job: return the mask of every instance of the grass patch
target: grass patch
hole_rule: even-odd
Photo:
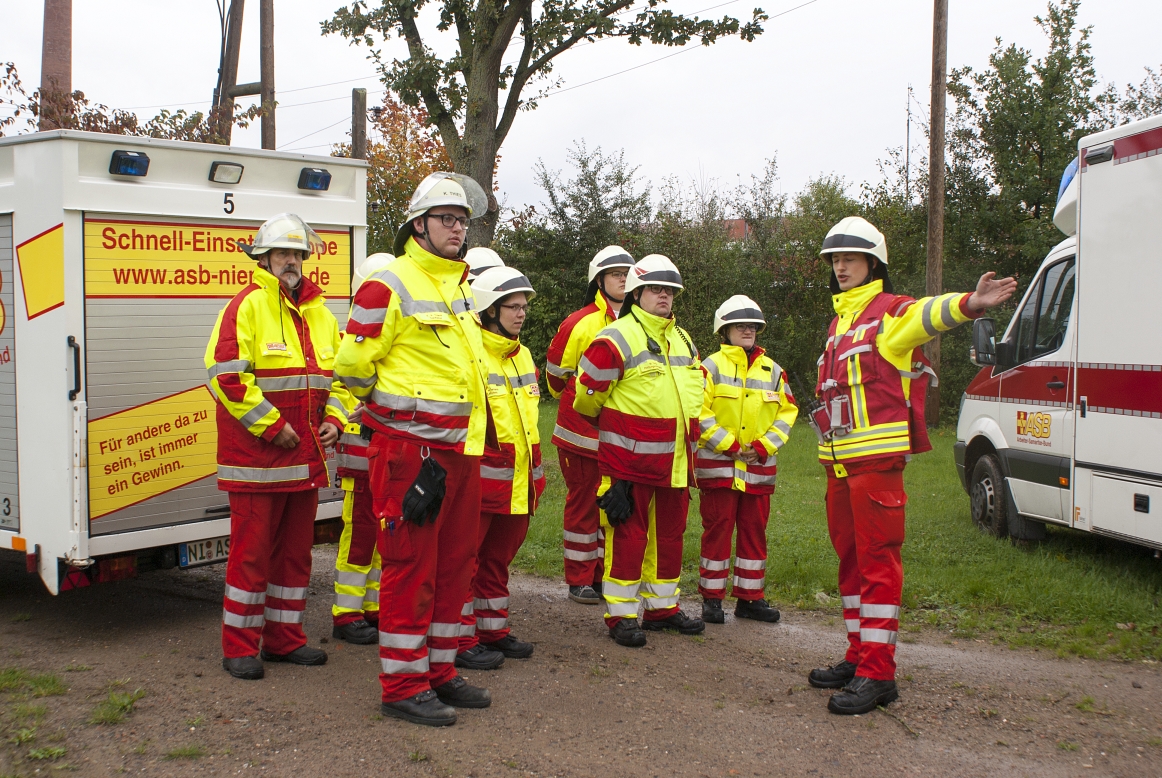
[[[15,745],[24,745],[35,741],[37,728],[35,726],[28,728],[24,728],[18,729],[16,733],[10,738],[10,742]]]
[[[66,747],[56,746],[50,747],[31,749],[28,754],[29,758],[35,760],[54,760],[62,758],[68,753]]]
[[[164,759],[172,761],[177,760],[196,760],[206,755],[206,750],[201,746],[196,744],[192,744],[172,750],[165,754]]]
[[[427,754],[419,750],[414,750],[409,752],[409,760],[416,763],[426,762],[430,758]]]
[[[10,617],[9,621],[14,623],[30,621],[32,617],[30,613],[17,613]]]
[[[68,689],[60,677],[54,674],[48,673],[34,676],[29,679],[29,683],[34,697],[60,696],[66,694]]]
[[[146,692],[140,688],[130,693],[110,691],[107,698],[97,705],[90,719],[91,724],[116,724],[121,722],[133,709],[136,702],[145,696]]]
[[[902,630],[942,631],[949,640],[987,639],[1006,645],[1050,650],[1059,654],[1101,658],[1162,660],[1162,570],[1149,549],[1082,532],[1051,526],[1043,543],[1018,545],[980,533],[970,521],[968,498],[959,483],[952,457],[955,430],[947,428],[932,430],[933,451],[913,459],[904,476],[909,496],[907,538],[902,550],[905,572]],[[779,604],[840,614],[837,585],[837,560],[828,537],[824,504],[825,476],[815,457],[814,436],[805,423],[798,425],[779,457],[779,488],[773,496],[768,535],[767,599]],[[525,541],[512,566],[525,572],[556,579],[563,578],[562,515],[565,490],[552,437],[557,403],[547,400],[541,406],[540,423],[547,487]],[[682,592],[696,600],[700,532],[699,490],[693,490],[684,547]],[[1135,629],[1118,629],[1118,624],[1135,624]]]

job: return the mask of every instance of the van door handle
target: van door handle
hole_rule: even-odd
[[[1055,380],[1047,383],[1047,387],[1053,390],[1063,389],[1066,385],[1064,381]]]
[[[81,348],[75,337],[70,335],[67,339],[67,346],[73,350],[74,380],[74,387],[69,391],[68,396],[70,401],[76,400],[81,391]]]

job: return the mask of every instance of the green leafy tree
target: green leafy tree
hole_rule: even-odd
[[[324,32],[339,34],[368,47],[386,86],[410,105],[423,105],[446,147],[456,170],[472,177],[488,192],[493,191],[497,155],[520,110],[532,110],[548,89],[530,97],[526,92],[531,85],[549,79],[556,58],[575,46],[608,38],[623,38],[635,46],[647,42],[668,46],[682,46],[695,39],[708,46],[724,36],[735,35],[749,42],[761,33],[767,15],[757,8],[746,23],[728,16],[713,21],[673,12],[658,0],[635,7],[635,0],[556,0],[535,4],[530,0],[439,0],[435,13],[421,17],[428,0],[355,0],[321,25]],[[489,244],[494,237],[499,209],[493,197],[486,215],[473,223],[471,245]],[[394,37],[406,43],[407,58],[388,60],[378,47]],[[454,50],[447,58],[438,56],[431,39],[441,37],[440,47]],[[515,42],[519,52],[511,61],[507,53]],[[420,29],[428,19],[435,22],[434,29]]]

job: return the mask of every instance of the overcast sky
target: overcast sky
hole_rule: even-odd
[[[674,11],[742,15],[757,3],[773,18],[755,43],[729,38],[712,47],[688,46],[689,51],[660,62],[645,64],[678,50],[607,40],[578,48],[558,58],[554,74],[565,90],[544,99],[538,110],[520,114],[503,148],[498,183],[510,208],[542,200],[531,170],[539,158],[551,169],[564,168],[566,152],[576,139],[612,151],[620,149],[654,183],[668,176],[732,185],[762,171],[765,159],[777,155],[783,190],[792,193],[817,174],[836,173],[854,184],[877,177],[877,163],[889,148],[904,145],[908,85],[915,87],[914,113],[927,111],[930,74],[932,2],[928,0],[740,0],[672,0]],[[219,55],[218,12],[214,1],[74,0],[73,84],[94,101],[134,110],[146,120],[161,107],[207,109],[215,82]],[[339,0],[277,0],[275,5],[278,147],[327,154],[330,144],[348,138],[351,87],[367,87],[372,106],[383,89],[363,48],[350,46],[345,39],[320,34],[319,25],[339,4]],[[1157,36],[1162,26],[1162,3],[1157,0],[1086,0],[1081,9],[1082,25],[1094,25],[1093,49],[1101,81],[1140,83],[1147,64],[1157,69],[1162,58]],[[1032,17],[1045,11],[1045,0],[951,0],[948,65],[984,67],[998,37],[1041,53],[1046,43]],[[14,60],[30,92],[39,82],[42,3],[35,0],[1,0],[0,61]],[[258,80],[258,1],[247,4],[239,82]],[[258,126],[234,134],[236,145],[259,147]],[[430,42],[440,52],[448,51],[429,24]],[[925,146],[920,128],[913,127],[913,148]],[[641,65],[646,66],[587,85],[579,85]]]

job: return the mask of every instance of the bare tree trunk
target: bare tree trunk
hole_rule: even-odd
[[[218,134],[226,145],[231,144],[234,110],[234,92],[237,82],[241,32],[244,14],[244,0],[232,0],[229,10],[226,45],[222,63],[221,88],[215,108],[218,128]]]
[[[945,167],[945,141],[947,29],[948,0],[934,0],[934,10],[929,164],[928,225],[926,279],[926,294],[931,296],[943,293],[942,274],[944,231]],[[940,389],[935,386],[929,386],[926,409],[927,423],[931,426],[938,425],[940,416]],[[940,339],[939,334],[924,348],[935,372],[939,375],[941,366]]]
[[[72,0],[45,0],[42,45],[39,130],[44,131],[66,127],[64,114],[68,112],[71,105],[70,95],[72,91],[71,73],[72,15]]]

